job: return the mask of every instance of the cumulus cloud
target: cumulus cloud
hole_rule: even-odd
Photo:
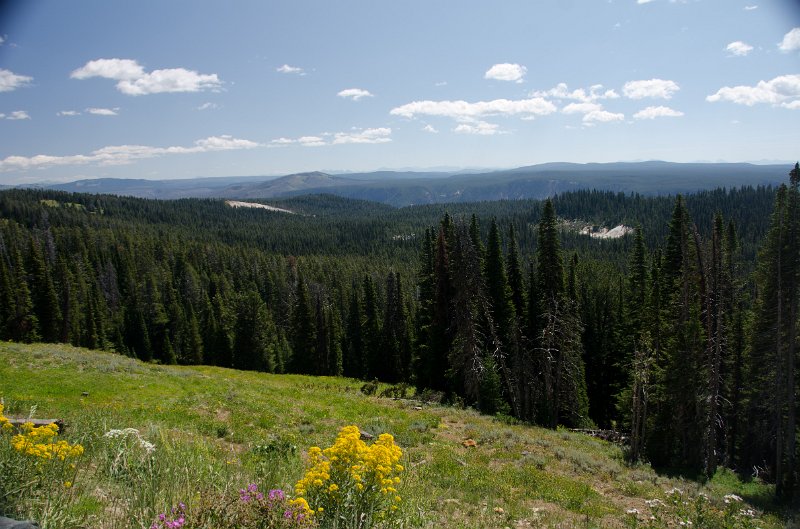
[[[795,28],[790,31],[784,35],[783,41],[779,44],[779,49],[784,52],[789,52],[800,49],[800,28]]]
[[[334,135],[333,144],[371,144],[384,143],[392,141],[390,136],[392,132],[390,128],[371,128],[360,131],[356,131],[345,133],[341,132]]]
[[[528,116],[546,115],[556,112],[556,108],[554,104],[541,97],[533,97],[528,99],[518,100],[499,99],[490,101],[481,101],[472,103],[461,100],[455,101],[434,101],[428,100],[412,102],[392,109],[390,115],[412,118],[421,115],[443,117],[448,117],[462,122],[477,121],[484,117],[500,115],[505,116],[517,115]]]
[[[664,106],[650,106],[634,114],[633,118],[637,120],[650,119],[654,119],[660,117],[679,117],[684,115],[683,112]]]
[[[569,114],[582,113],[586,114],[595,111],[602,110],[602,105],[595,103],[582,102],[584,103],[571,103],[562,108],[561,112],[565,114]]]
[[[117,107],[113,109],[103,108],[87,108],[86,111],[87,113],[95,115],[108,116],[116,116],[119,108]]]
[[[348,98],[354,101],[358,101],[363,98],[368,97],[375,97],[368,91],[363,89],[355,88],[351,88],[340,91],[336,95],[343,98]]]
[[[493,135],[501,133],[497,124],[493,124],[482,121],[479,121],[475,123],[463,123],[454,128],[454,132],[462,134],[487,135]]]
[[[0,114],[0,119],[13,120],[27,120],[31,119],[30,115],[26,111],[18,110],[19,111],[14,111],[7,115],[5,114]]]
[[[9,70],[4,69],[0,69],[0,92],[8,92],[27,85],[34,79],[29,76],[15,74]]]
[[[654,0],[637,0],[637,4],[646,4],[651,2]]]
[[[147,72],[133,59],[113,59],[101,59],[90,61],[82,67],[75,70],[70,74],[71,78],[82,80],[94,77],[106,78],[117,81],[116,88],[124,94],[134,96],[160,93],[195,92],[210,90],[220,90],[222,83],[216,74],[201,74],[195,71],[182,68],[162,69]]]
[[[571,91],[566,83],[560,83],[547,91],[535,91],[530,95],[533,97],[547,97],[564,100],[573,100],[586,103],[604,99],[615,99],[620,97],[618,93],[612,89],[604,89],[603,85],[599,84],[593,85],[587,89],[579,88]]]
[[[1,45],[5,42],[6,38],[6,36],[4,35],[0,35],[0,45]]]
[[[210,137],[198,140],[190,147],[179,146],[165,147],[158,147],[138,145],[107,146],[87,154],[70,155],[66,156],[38,155],[29,157],[21,156],[9,156],[4,159],[0,160],[0,171],[43,169],[56,166],[83,165],[89,164],[108,165],[121,165],[131,163],[137,160],[157,157],[172,154],[189,154],[207,152],[246,149],[258,147],[258,143],[248,140],[235,138],[228,135]]]
[[[215,109],[219,108],[217,104],[211,102],[207,102],[197,107],[197,110],[204,110]]]
[[[65,111],[61,111],[57,112],[57,116],[77,116],[81,114],[79,111],[71,110],[67,110]]]
[[[744,10],[749,11],[755,10],[758,9],[758,5],[748,5],[744,7]]]
[[[285,64],[275,69],[280,73],[305,75],[304,69],[300,67],[291,66],[287,64]]]
[[[489,70],[485,72],[484,78],[505,81],[511,81],[521,83],[527,71],[527,67],[514,63],[501,63],[499,64],[494,64]]]
[[[745,56],[749,54],[749,52],[753,50],[753,47],[750,45],[741,41],[734,41],[727,45],[726,49],[731,55],[736,56]]]
[[[429,124],[427,125],[425,125],[422,130],[426,132],[433,133],[438,133],[439,131]]]
[[[351,144],[373,144],[391,142],[391,128],[369,128],[367,129],[355,129],[348,132],[326,133],[319,136],[304,136],[297,138],[290,138],[282,137],[271,141],[268,147],[281,147],[293,145],[298,145],[308,147],[314,147],[330,145]],[[326,138],[332,138],[329,142]]]
[[[706,101],[711,102],[727,101],[742,105],[751,106],[758,104],[770,104],[796,110],[800,104],[800,74],[780,76],[768,81],[761,80],[754,86],[748,86],[744,85],[720,88],[716,93],[706,97]]]
[[[639,80],[626,82],[623,88],[623,94],[630,99],[657,98],[670,99],[674,93],[680,89],[678,84],[671,80],[653,79],[648,80]]]
[[[622,121],[624,120],[624,114],[620,113],[614,113],[603,110],[594,110],[583,116],[583,123],[590,126],[599,123],[604,123]]]

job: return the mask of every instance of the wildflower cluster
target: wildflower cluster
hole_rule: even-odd
[[[266,492],[260,491],[254,482],[238,491],[238,500],[213,494],[201,495],[191,511],[191,522],[183,529],[213,527],[217,529],[309,529],[315,526],[315,520],[304,499],[290,500],[282,489],[273,489]],[[166,529],[159,526],[150,529]]]
[[[68,458],[78,457],[83,454],[84,450],[83,446],[79,444],[71,444],[64,440],[53,441],[58,434],[58,426],[53,423],[36,428],[32,423],[28,422],[21,426],[21,433],[13,436],[11,442],[14,449],[23,454],[44,460],[50,460],[56,458],[62,461]]]
[[[299,500],[306,498],[321,525],[344,525],[354,520],[362,520],[360,527],[368,527],[373,520],[383,519],[398,509],[401,499],[395,487],[402,481],[398,475],[404,469],[399,463],[403,451],[394,443],[394,438],[389,434],[383,434],[369,447],[361,440],[360,431],[355,425],[342,428],[333,446],[323,450],[313,446],[309,450],[309,468],[303,478],[296,483],[295,490]]]
[[[123,429],[114,429],[110,430],[103,435],[104,438],[109,439],[117,439],[130,440],[148,454],[152,454],[155,450],[155,445],[154,445],[142,437],[138,429],[131,428],[127,428]]]
[[[8,418],[4,416],[3,412],[4,408],[4,404],[0,402],[0,433],[10,431],[13,427]]]
[[[647,515],[636,509],[627,509],[626,525],[631,528],[641,527],[655,529],[678,527],[687,528],[734,529],[756,529],[757,512],[750,508],[744,508],[742,498],[734,494],[724,495],[722,502],[714,501],[701,491],[693,496],[676,487],[665,491],[665,501],[656,498],[644,501],[651,514]]]
[[[186,524],[186,505],[181,502],[177,508],[173,507],[170,513],[162,513],[158,515],[157,520],[152,523],[149,529],[180,529]]]

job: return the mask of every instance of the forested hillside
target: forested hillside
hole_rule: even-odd
[[[321,194],[268,202],[295,214],[226,206],[225,201],[192,199],[161,201],[36,190],[0,191],[0,339],[69,343],[165,363],[204,364],[281,373],[336,375],[411,384],[450,401],[549,427],[616,427],[631,432],[631,459],[645,458],[660,466],[713,474],[721,464],[777,481],[779,495],[789,495],[795,486],[796,378],[800,229],[797,167],[787,186],[713,190],[683,197],[648,197],[596,191],[569,192],[546,201],[502,201],[399,208]],[[578,232],[575,225],[636,226],[634,235],[600,241]]]

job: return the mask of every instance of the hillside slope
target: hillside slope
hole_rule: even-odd
[[[755,483],[740,484],[731,473],[721,472],[705,485],[659,476],[647,466],[626,467],[621,448],[577,433],[506,424],[468,410],[362,395],[361,382],[349,379],[264,374],[209,367],[184,367],[147,364],[118,355],[49,344],[27,345],[0,342],[0,392],[8,415],[26,416],[33,409],[36,417],[63,418],[67,425],[64,437],[87,447],[68,491],[48,498],[49,512],[37,503],[17,512],[47,522],[43,527],[147,527],[157,513],[182,500],[188,504],[188,518],[206,498],[256,482],[262,490],[281,487],[288,491],[302,474],[305,451],[310,445],[330,446],[340,427],[352,423],[371,433],[391,432],[404,451],[401,520],[404,527],[628,527],[637,508],[642,519],[650,515],[647,499],[660,498],[669,504],[668,488],[679,487],[690,497],[700,489],[711,497],[711,510],[727,508],[721,497],[734,491],[756,507],[770,511],[769,487]],[[138,428],[145,439],[155,444],[154,461],[142,481],[103,472],[110,459],[103,434],[110,429]],[[783,523],[776,515],[759,513],[759,527],[778,527]],[[475,439],[477,447],[463,447],[464,439]],[[59,509],[51,508],[59,497]]]

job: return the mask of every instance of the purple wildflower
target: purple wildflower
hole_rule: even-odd
[[[282,489],[273,489],[269,491],[269,500],[272,501],[282,501],[285,499],[285,495]]]
[[[289,519],[290,517],[291,519],[293,514],[291,510],[286,510],[284,513],[284,518]]]
[[[248,486],[248,492],[256,492],[257,490],[257,485],[254,483],[253,483]]]

